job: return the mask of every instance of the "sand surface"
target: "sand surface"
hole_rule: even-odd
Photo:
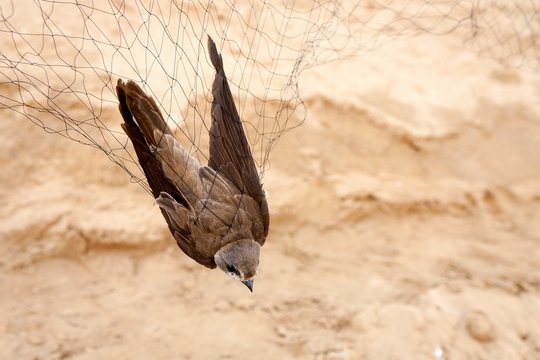
[[[254,294],[222,274],[197,265],[177,248],[152,198],[101,152],[48,133],[13,112],[1,112],[0,134],[0,359],[540,359],[540,74],[506,66],[464,50],[459,36],[423,36],[389,43],[360,57],[346,59],[308,70],[300,77],[300,90],[309,111],[305,124],[285,134],[270,155],[271,167],[263,174],[271,211],[271,231],[263,252]],[[112,103],[107,113],[116,116]]]

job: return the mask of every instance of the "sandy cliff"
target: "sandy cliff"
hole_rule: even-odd
[[[284,134],[270,155],[271,166],[263,175],[271,209],[271,232],[263,252],[254,294],[219,273],[198,266],[178,250],[152,198],[101,152],[46,132],[15,113],[3,111],[0,123],[0,284],[0,358],[11,359],[198,359],[299,358],[322,359],[540,359],[540,75],[511,68],[464,50],[459,37],[420,36],[390,43],[363,56],[345,59],[309,70],[300,77],[300,91],[309,111],[304,125]],[[105,109],[110,123],[121,120],[112,104]],[[255,109],[245,108],[244,117],[253,116]]]

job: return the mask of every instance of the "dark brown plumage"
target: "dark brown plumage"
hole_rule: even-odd
[[[213,100],[211,109],[212,123],[210,131],[210,158],[207,166],[202,165],[178,144],[154,100],[132,81],[118,81],[117,90],[120,111],[124,120],[122,127],[130,139],[153,194],[170,229],[180,248],[190,257],[199,263],[210,268],[219,267],[230,276],[243,282],[252,290],[253,280],[257,270],[260,248],[265,242],[269,225],[269,212],[267,202],[245,134],[225,75],[222,58],[210,36],[208,42],[209,55],[216,72],[212,88]]]

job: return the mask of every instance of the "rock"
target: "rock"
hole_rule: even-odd
[[[480,342],[490,342],[496,339],[496,334],[494,326],[490,320],[487,315],[480,311],[475,311],[468,314],[465,319],[466,323],[466,327],[469,334],[472,338]]]

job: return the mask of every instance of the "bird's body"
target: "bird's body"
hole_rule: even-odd
[[[117,90],[121,113],[124,119],[123,129],[131,140],[150,187],[174,237],[182,250],[197,262],[211,268],[218,266],[230,276],[243,282],[252,290],[252,282],[257,270],[260,246],[264,244],[268,231],[269,221],[268,206],[244,132],[224,73],[222,60],[213,42],[209,37],[210,58],[216,70],[212,91],[214,98],[212,105],[212,125],[210,131],[210,157],[208,165],[202,165],[178,143],[153,99],[145,94],[135,83],[118,81]]]
[[[257,204],[254,199],[241,193],[230,181],[210,167],[200,165],[198,161],[185,151],[171,135],[165,134],[156,131],[155,136],[159,141],[156,151],[163,159],[162,164],[165,176],[171,179],[178,179],[175,185],[185,197],[191,207],[186,207],[175,201],[173,197],[166,193],[161,193],[157,200],[158,205],[168,214],[170,220],[175,224],[174,228],[189,228],[194,250],[202,257],[211,261],[218,250],[232,241],[240,239],[249,238],[264,240],[264,231]]]

